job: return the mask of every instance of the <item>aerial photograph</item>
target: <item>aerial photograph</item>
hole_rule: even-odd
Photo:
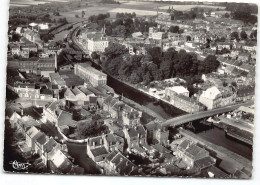
[[[250,179],[254,176],[253,167],[254,118],[255,112],[255,87],[257,36],[258,4],[246,3],[207,1],[115,0],[9,0],[8,39],[6,69],[6,93],[5,102],[4,135],[3,168],[5,173],[74,175],[164,177],[214,178],[221,179]]]

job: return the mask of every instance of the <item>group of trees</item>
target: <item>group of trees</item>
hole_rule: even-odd
[[[240,36],[238,32],[232,32],[230,36],[231,36],[231,39],[236,39],[237,41],[242,40],[247,40],[248,38],[248,36],[246,32],[245,31],[241,31],[240,34]],[[250,35],[250,37],[249,35],[250,39],[257,39],[257,30],[253,30]]]
[[[170,32],[175,33],[179,33],[180,29],[179,30],[179,26],[171,26],[169,29]]]
[[[113,45],[113,49],[110,47],[106,49],[105,55],[107,56],[107,60],[102,62],[103,67],[112,75],[129,82],[134,84],[138,83],[143,82],[147,84],[152,81],[161,80],[174,77],[179,77],[184,78],[187,82],[188,89],[193,90],[193,84],[201,82],[201,74],[205,74],[210,73],[214,71],[219,67],[219,63],[214,55],[210,55],[202,61],[197,61],[197,55],[192,53],[188,53],[184,50],[176,51],[172,48],[165,52],[161,52],[161,48],[157,47],[147,48],[148,54],[145,56],[136,56],[138,55],[131,56],[124,51],[124,46],[120,46],[120,44]],[[117,54],[110,54],[115,53]]]
[[[137,16],[136,15],[135,13],[117,13],[115,21],[111,22],[109,20],[105,20],[110,17],[109,13],[105,14],[101,14],[92,16],[89,17],[89,21],[93,23],[97,23],[98,25],[98,29],[102,29],[105,25],[106,30],[105,31],[107,35],[112,36],[128,37],[129,36],[134,32],[139,32],[137,31],[144,32],[148,32],[149,27],[156,26],[157,26],[157,23],[153,22],[144,21],[144,20],[135,19],[133,22],[133,18]]]
[[[229,6],[228,5],[227,10],[231,10],[232,13],[231,14],[233,18],[234,19],[243,21],[245,24],[252,23],[250,24],[255,24],[257,21],[257,16],[256,16],[252,14],[257,14],[257,6],[253,5],[240,3],[235,3],[237,4],[233,4],[233,6]]]
[[[83,121],[78,123],[77,126],[75,133],[76,132],[79,138],[81,138],[92,137],[100,135],[102,133],[107,134],[109,131],[108,127],[102,122],[94,120],[93,120],[89,122],[87,122]]]

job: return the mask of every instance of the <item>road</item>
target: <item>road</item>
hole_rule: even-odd
[[[165,127],[169,126],[174,127],[181,125],[185,123],[191,122],[192,121],[201,119],[213,116],[214,115],[220,114],[233,111],[234,110],[241,106],[248,106],[253,104],[253,101],[251,101],[249,102],[236,104],[234,105],[223,107],[211,110],[206,111],[202,111],[191,114],[188,114],[180,116],[170,119],[165,122],[162,123],[162,126]]]

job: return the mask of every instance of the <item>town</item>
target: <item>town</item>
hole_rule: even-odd
[[[33,173],[82,174],[136,176],[171,176],[249,179],[252,175],[252,151],[254,128],[255,73],[257,38],[257,5],[242,3],[228,3],[184,2],[176,1],[162,2],[103,0],[97,2],[89,0],[73,1],[60,1],[24,6],[11,6],[9,16],[6,93],[5,144],[4,167],[5,171],[13,171],[8,159],[32,164],[23,171]]]

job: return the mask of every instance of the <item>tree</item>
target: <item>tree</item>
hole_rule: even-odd
[[[237,87],[237,83],[236,82],[232,82],[231,84],[233,87]]]
[[[187,36],[186,39],[186,41],[191,41],[191,36]]]
[[[220,64],[216,57],[217,56],[212,55],[208,55],[200,64],[200,69],[201,71],[199,72],[206,73],[204,74],[210,73],[214,71],[216,71]]]
[[[241,31],[240,36],[242,40],[246,40],[247,38],[247,33],[245,31]]]
[[[225,15],[225,18],[229,18],[230,16],[230,14],[229,13],[225,13],[224,17]]]
[[[21,37],[19,34],[15,33],[13,33],[12,36],[12,41],[15,42],[19,42]]]
[[[105,50],[105,53],[104,54],[110,58],[114,58],[125,53],[126,53],[127,50],[126,50],[125,46],[118,43],[111,42],[110,44],[109,42],[109,48],[108,46]]]
[[[253,30],[250,35],[250,38],[253,39],[255,38],[256,40],[257,36],[257,30]]]
[[[178,33],[179,31],[179,26],[171,26],[169,29],[170,32],[174,33]]]
[[[239,40],[239,36],[238,32],[232,32],[231,35],[231,39],[234,39]]]
[[[85,13],[86,12],[82,11],[82,19],[84,17]]]
[[[137,72],[135,71],[133,71],[130,77],[130,82],[134,84],[141,82],[141,78]]]

